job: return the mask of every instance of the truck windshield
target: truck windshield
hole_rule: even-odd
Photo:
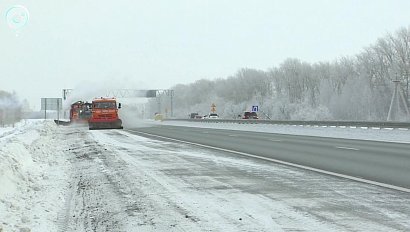
[[[93,104],[93,108],[98,109],[115,109],[116,107],[116,103],[114,102],[96,102]]]

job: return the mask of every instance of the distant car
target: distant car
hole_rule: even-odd
[[[197,118],[195,117],[199,114],[197,113],[192,113],[188,116],[192,119]]]
[[[242,119],[258,119],[257,113],[255,112],[245,111],[243,115]]]
[[[198,119],[202,119],[204,117],[200,115],[195,115],[195,117],[193,118]]]
[[[218,119],[219,118],[218,114],[214,113],[209,114],[209,117],[207,118],[212,119]]]

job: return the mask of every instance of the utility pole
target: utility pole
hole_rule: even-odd
[[[409,88],[409,74],[406,72],[407,73],[406,78],[406,83],[407,81],[406,86],[407,84],[406,89],[406,99],[409,106],[410,108],[410,103]]]
[[[158,112],[156,113],[161,114],[161,95],[160,95],[159,96],[158,95],[156,99],[157,99]]]
[[[173,118],[173,102],[174,90],[171,89],[170,92],[170,99],[171,103],[170,112],[171,110],[170,114],[171,112],[171,118]]]

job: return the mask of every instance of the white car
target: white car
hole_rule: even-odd
[[[218,119],[219,118],[218,114],[214,113],[209,114],[209,117],[207,118],[212,119]]]

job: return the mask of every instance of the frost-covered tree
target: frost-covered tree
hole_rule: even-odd
[[[185,117],[191,112],[195,112],[207,114],[212,103],[216,103],[218,112],[222,117],[233,118],[245,110],[249,110],[252,105],[259,105],[262,115],[272,119],[289,120],[386,120],[393,88],[392,80],[401,80],[400,90],[408,97],[408,85],[410,74],[410,27],[400,29],[394,34],[389,34],[382,38],[377,39],[375,43],[363,49],[361,53],[351,57],[343,57],[332,61],[328,61],[311,64],[295,58],[290,58],[266,71],[248,68],[239,69],[236,73],[226,78],[211,80],[202,79],[187,85],[179,84],[173,87],[175,112],[176,117]],[[155,99],[149,102],[156,108]]]

